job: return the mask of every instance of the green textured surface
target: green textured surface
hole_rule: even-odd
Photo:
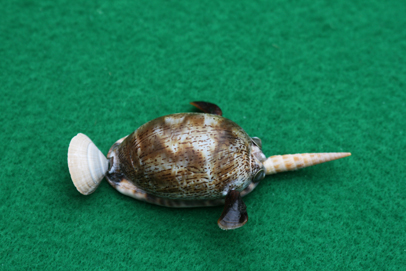
[[[404,270],[406,265],[405,179],[406,79],[406,1],[247,1],[68,1],[64,0],[42,1],[1,1],[0,18],[0,144],[2,152],[0,178],[0,270],[86,270],[90,269],[201,270]],[[67,165],[67,150],[70,139],[79,132],[87,134],[104,153],[117,140],[151,119],[167,114],[194,110],[188,103],[194,100],[206,100],[219,104],[226,116],[239,124],[252,136],[261,137],[266,155],[306,152],[351,151],[351,157],[298,171],[267,177],[255,191],[245,199],[250,219],[243,228],[233,231],[222,231],[215,225],[223,207],[193,209],[168,209],[133,200],[120,194],[104,182],[94,194],[86,197],[79,194],[71,183]]]

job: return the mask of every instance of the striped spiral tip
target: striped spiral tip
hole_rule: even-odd
[[[297,154],[277,155],[269,157],[264,163],[267,175],[275,174],[280,172],[291,171],[306,167],[312,166],[318,164],[343,158],[351,155],[351,153],[343,153],[311,153]]]

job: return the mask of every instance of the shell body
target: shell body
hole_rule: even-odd
[[[217,223],[220,228],[226,230],[239,228],[248,221],[247,209],[242,197],[252,192],[265,176],[281,172],[290,171],[349,156],[352,153],[311,153],[276,155],[266,158],[261,149],[262,144],[260,139],[255,137],[251,138],[241,127],[232,121],[222,117],[222,111],[217,105],[206,102],[192,102],[193,105],[206,113],[178,113],[157,118],[143,125],[128,136],[120,139],[110,149],[106,158],[88,137],[80,133],[71,140],[68,151],[68,163],[72,181],[80,193],[87,195],[93,192],[105,176],[113,187],[121,193],[136,199],[163,206],[180,208],[224,205],[224,209]]]
[[[143,125],[123,140],[113,145],[109,152],[110,168],[106,176],[110,183],[115,187],[126,182],[126,187],[135,187],[155,197],[177,200],[212,200],[224,198],[230,190],[242,191],[250,184],[257,173],[265,170],[262,161],[266,158],[255,143],[242,128],[232,121],[218,115],[198,113],[180,113],[157,118]],[[123,193],[132,194],[127,191],[117,190]]]

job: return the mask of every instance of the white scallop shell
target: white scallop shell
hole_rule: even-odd
[[[68,163],[70,175],[75,186],[79,192],[85,195],[91,194],[98,186],[108,170],[108,161],[104,155],[86,135],[80,133],[71,140],[68,151]]]

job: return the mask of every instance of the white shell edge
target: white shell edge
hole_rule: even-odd
[[[68,164],[70,175],[75,186],[80,193],[85,195],[92,194],[98,186],[104,177],[108,169],[108,161],[104,155],[86,135],[80,133],[71,139],[68,151]]]

